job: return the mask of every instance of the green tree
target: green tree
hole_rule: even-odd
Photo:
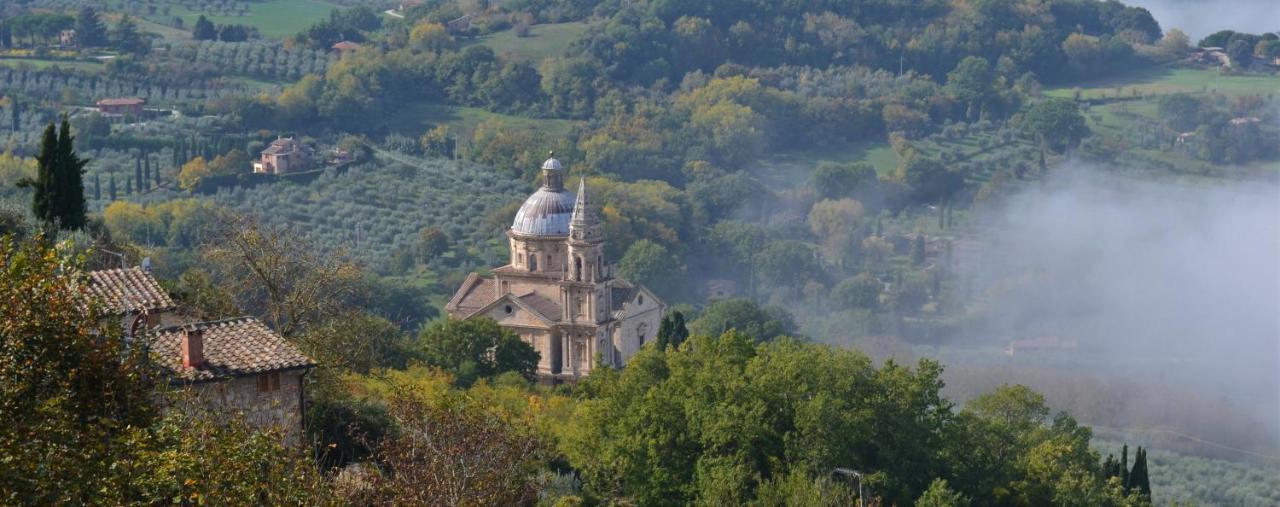
[[[51,122],[43,133],[39,151],[35,158],[38,164],[37,174],[34,179],[24,178],[17,183],[22,187],[29,187],[33,189],[32,202],[32,212],[36,218],[46,223],[52,223],[58,219],[58,173],[59,167],[57,133],[55,126]]]
[[[844,197],[860,198],[868,188],[876,183],[877,175],[873,166],[864,162],[838,163],[824,161],[818,164],[813,176],[813,186],[816,193],[821,197],[827,199],[838,199]]]
[[[630,246],[619,262],[618,275],[636,284],[644,285],[667,299],[679,293],[681,277],[679,261],[664,246],[645,239],[641,239]]]
[[[689,337],[689,332],[686,326],[683,313],[677,310],[665,315],[661,321],[657,335],[656,340],[660,349],[664,349],[668,346],[673,348],[677,348]]]
[[[950,94],[960,100],[967,106],[967,110],[974,113],[969,116],[971,120],[977,119],[976,111],[984,106],[989,97],[993,92],[992,88],[994,77],[990,62],[984,58],[973,56],[969,56],[961,60],[952,71],[947,74],[946,89]]]
[[[863,272],[838,284],[833,288],[832,297],[838,304],[851,308],[876,309],[879,305],[879,297],[883,288],[883,283],[867,272]]]
[[[1150,498],[1151,494],[1151,489],[1146,455],[1146,451],[1143,447],[1138,447],[1135,455],[1134,464],[1128,475],[1127,489]]]
[[[1076,103],[1067,99],[1051,99],[1035,103],[1025,113],[1022,120],[1022,128],[1042,145],[1058,153],[1077,146],[1082,139],[1090,134],[1086,122]]]
[[[968,499],[962,494],[951,489],[945,479],[935,479],[930,485],[928,489],[917,498],[915,503],[916,507],[963,507],[969,505]]]
[[[912,189],[913,194],[918,201],[937,203],[944,200],[963,188],[964,180],[962,174],[950,171],[938,160],[919,153],[912,153],[907,159],[900,164],[897,175],[900,181]]]
[[[215,25],[203,15],[200,15],[194,25],[193,30],[193,39],[198,41],[203,40],[216,40],[218,35]]]
[[[95,301],[85,301],[78,259],[65,257],[40,238],[18,245],[10,238],[0,238],[0,412],[5,416],[0,429],[0,496],[7,503],[58,504],[127,503],[120,497],[131,477],[118,464],[133,451],[136,430],[150,425],[154,415],[151,386],[147,382],[146,360],[140,347],[126,347],[118,319],[101,314]]]
[[[138,30],[137,24],[129,15],[125,14],[120,19],[110,33],[110,41],[112,46],[117,49],[124,52],[139,55],[148,53],[150,49],[150,43]]]
[[[74,139],[68,119],[64,115],[59,132],[52,123],[48,125],[42,137],[40,152],[37,156],[38,168],[35,180],[25,179],[18,185],[34,188],[32,210],[36,217],[49,224],[56,224],[63,229],[80,230],[86,222],[87,205],[85,201],[83,175],[88,159],[80,159],[74,148]]]
[[[1226,46],[1225,51],[1230,60],[1232,67],[1236,69],[1245,69],[1249,68],[1253,60],[1254,44],[1248,40],[1241,38],[1233,38],[1230,43]]]
[[[417,254],[419,262],[426,264],[430,262],[447,251],[449,246],[449,240],[447,236],[437,228],[433,227],[429,227],[421,230],[419,234],[417,249]]]
[[[715,336],[734,329],[758,341],[769,341],[795,332],[795,324],[790,314],[780,307],[761,307],[748,299],[725,299],[711,303],[689,326],[691,332],[698,335]]]
[[[424,329],[420,336],[424,362],[454,374],[460,385],[467,386],[480,378],[492,377],[505,372],[515,372],[529,379],[533,379],[540,357],[538,352],[512,332],[498,325],[496,321],[485,317],[466,320],[447,319],[435,322]]]
[[[105,26],[102,22],[97,13],[92,7],[84,6],[78,13],[76,20],[76,38],[79,45],[83,47],[100,47],[108,44],[107,32]]]

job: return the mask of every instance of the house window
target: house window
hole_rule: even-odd
[[[537,259],[536,254],[531,254],[529,257],[529,271],[537,271]]]
[[[574,272],[576,281],[582,281],[582,261],[581,257],[575,257]]]
[[[260,392],[271,392],[279,390],[280,386],[280,377],[278,372],[264,374],[257,376],[257,390]]]
[[[644,304],[644,297],[642,294],[638,296],[638,301],[637,299],[638,305],[643,306]]]
[[[513,307],[510,305],[506,305],[504,308],[505,314],[509,314],[513,313]]]
[[[646,323],[640,323],[637,327],[638,344],[642,348],[646,341],[647,325]]]

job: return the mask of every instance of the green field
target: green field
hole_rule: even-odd
[[[513,29],[483,36],[476,39],[472,44],[480,44],[490,47],[497,55],[520,60],[538,62],[547,57],[564,53],[571,43],[589,28],[590,24],[579,22],[533,25],[528,37],[517,37]]]
[[[1256,74],[1238,75],[1226,75],[1212,69],[1155,67],[1144,69],[1127,74],[1098,80],[1077,83],[1045,90],[1045,94],[1053,97],[1072,98],[1076,90],[1080,90],[1082,99],[1093,99],[1115,97],[1118,91],[1123,96],[1131,96],[1135,90],[1143,95],[1166,94],[1182,92],[1216,92],[1229,95],[1268,94],[1280,90],[1280,77]]]
[[[209,20],[216,24],[242,24],[258,28],[264,38],[284,38],[295,34],[328,17],[329,12],[340,7],[320,0],[266,0],[248,3],[250,10],[247,16],[225,16],[205,15]],[[187,27],[193,26],[201,12],[188,9],[180,5],[173,5],[171,15],[182,17]]]
[[[62,60],[52,60],[28,58],[14,58],[0,57],[0,65],[12,67],[18,67],[25,64],[37,69],[44,69],[56,66],[63,69],[71,69],[82,70],[92,72],[99,72],[104,69],[104,65],[98,61]]]
[[[886,141],[867,141],[831,147],[768,154],[753,172],[763,183],[780,188],[788,188],[809,183],[812,173],[819,163],[826,161],[835,162],[865,162],[871,164],[879,174],[884,175],[893,172],[901,160]]]

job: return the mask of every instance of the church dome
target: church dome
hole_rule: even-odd
[[[543,179],[542,186],[527,199],[516,214],[512,228],[512,232],[527,236],[567,236],[576,200],[575,194],[566,190],[563,184],[563,172],[561,163],[554,158],[554,150],[541,167]]]
[[[512,231],[523,235],[534,236],[567,236],[576,198],[575,194],[562,188],[558,190],[550,188],[544,186],[528,197],[515,216]]]

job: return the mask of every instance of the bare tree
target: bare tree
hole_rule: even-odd
[[[252,218],[241,216],[226,216],[219,233],[204,247],[202,254],[212,270],[219,285],[237,301],[243,311],[256,315],[282,335],[289,337],[341,313],[359,293],[360,269],[339,253],[320,249],[304,239],[291,228],[264,225]]]
[[[378,456],[386,471],[374,479],[374,503],[389,505],[532,505],[537,499],[536,476],[546,449],[545,444],[533,434],[518,428],[485,410],[460,404],[432,405],[410,394],[394,397],[390,404],[391,412],[397,423],[398,435],[383,441]]]

